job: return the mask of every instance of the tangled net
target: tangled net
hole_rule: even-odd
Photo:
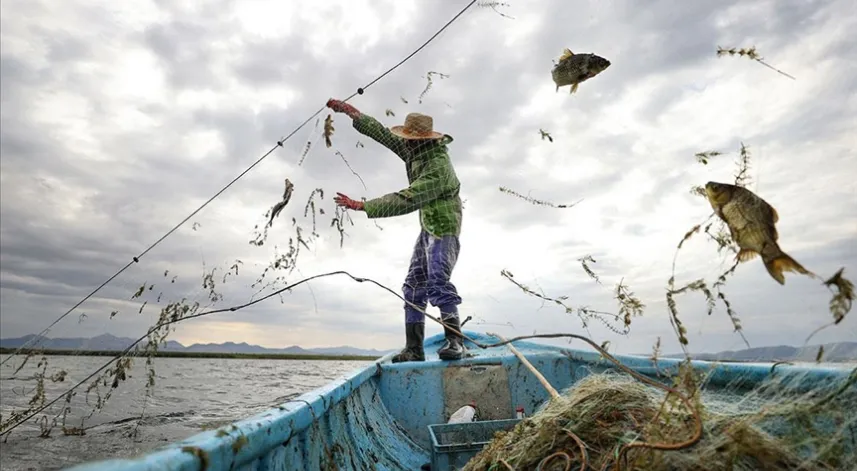
[[[609,372],[593,374],[581,380],[559,397],[548,402],[542,409],[507,432],[498,432],[490,443],[464,467],[462,471],[527,470],[697,470],[808,470],[849,469],[857,460],[857,368],[842,384],[834,385],[823,393],[791,390],[784,380],[771,380],[751,391],[733,395],[696,387],[700,378],[689,368],[683,368],[673,381],[693,405],[694,410],[688,410],[687,403],[661,389],[645,384],[626,374]],[[702,424],[702,434],[697,433],[698,421]]]

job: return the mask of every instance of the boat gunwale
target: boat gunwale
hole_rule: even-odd
[[[345,399],[367,381],[380,373],[380,364],[390,359],[395,353],[390,353],[373,361],[372,365],[342,375],[323,386],[316,388],[288,401],[249,417],[240,419],[227,425],[195,434],[181,441],[171,443],[134,457],[108,459],[79,464],[67,469],[74,471],[113,469],[117,470],[160,469],[163,463],[170,463],[169,470],[200,470],[201,459],[191,451],[198,448],[210,459],[211,455],[232,456],[232,467],[241,466],[288,442],[293,436],[311,426],[314,421],[321,417],[332,407]],[[279,425],[282,433],[267,433],[267,430]],[[245,442],[239,446],[239,440]],[[233,453],[237,446],[238,451]]]
[[[134,457],[93,461],[68,468],[73,471],[163,469],[163,463],[169,463],[169,470],[200,470],[201,459],[193,451],[198,449],[208,457],[209,465],[212,455],[231,460],[233,466],[241,466],[270,452],[304,430],[372,378],[382,374],[386,370],[417,370],[442,368],[446,365],[464,366],[509,363],[514,356],[508,348],[503,354],[496,354],[502,347],[498,347],[490,355],[446,362],[432,358],[424,362],[389,363],[395,352],[382,356],[366,367],[344,374],[326,384],[270,409],[221,427],[195,434],[179,442],[174,442]],[[729,363],[699,360],[691,360],[694,369],[713,372],[709,379],[712,384],[730,384],[729,377],[747,378],[750,388],[772,375],[774,363]],[[577,366],[616,368],[614,364],[599,353],[525,341],[516,341],[519,350],[531,357],[544,357],[563,358],[583,364]],[[781,378],[790,377],[799,379],[799,386],[817,385],[824,380],[835,380],[848,376],[849,370],[822,365],[810,366],[781,365],[775,370]],[[635,371],[648,376],[659,376],[667,370],[677,367],[686,360],[675,358],[652,359],[642,356],[617,354],[613,356],[624,365]],[[474,332],[464,332],[467,336],[482,343],[500,340],[494,337]],[[443,340],[443,333],[427,338],[425,344],[427,349]],[[467,341],[471,348],[479,348]]]

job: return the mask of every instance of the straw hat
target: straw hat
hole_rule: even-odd
[[[433,117],[418,113],[411,113],[406,116],[404,125],[394,126],[389,129],[395,135],[402,138],[411,140],[434,139],[443,137],[443,134],[433,130]]]

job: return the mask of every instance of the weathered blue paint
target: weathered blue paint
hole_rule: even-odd
[[[427,362],[390,364],[390,354],[367,368],[353,373],[268,411],[217,430],[203,432],[178,443],[171,444],[134,459],[109,460],[80,465],[70,469],[77,471],[121,471],[170,470],[197,471],[203,469],[199,455],[205,456],[205,469],[211,471],[336,469],[343,470],[372,469],[380,471],[414,470],[430,460],[431,440],[427,426],[446,422],[444,415],[443,369],[453,365],[460,366],[500,364],[507,370],[512,406],[523,405],[530,416],[549,396],[533,375],[504,347],[479,349],[467,341],[472,357],[452,362],[439,361],[434,353],[444,339],[440,334],[426,340]],[[848,376],[849,370],[826,366],[806,367],[779,365],[773,370],[770,364],[721,364],[694,362],[694,368],[708,372],[708,386],[716,390],[725,389],[739,395],[743,389],[758,385],[774,376],[787,388],[802,392],[812,389],[827,389]],[[612,364],[595,352],[568,349],[522,341],[514,344],[556,389],[567,389],[586,375],[613,368]],[[616,356],[628,367],[652,377],[677,368],[680,359],[660,359],[656,364],[644,357]],[[467,336],[483,343],[494,343],[499,339],[467,331]]]

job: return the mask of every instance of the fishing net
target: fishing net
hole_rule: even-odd
[[[404,324],[425,324],[425,337],[445,332],[437,321],[459,320],[464,330],[503,329],[509,336],[576,329],[607,350],[688,350],[698,341],[731,349],[750,345],[743,331],[764,332],[771,317],[738,315],[770,309],[754,304],[758,298],[789,295],[800,310],[820,315],[793,317],[810,331],[829,321],[827,291],[819,286],[813,296],[749,284],[739,301],[730,301],[725,288],[735,244],[713,218],[699,184],[714,175],[731,174],[732,164],[720,154],[739,155],[738,183],[747,184],[748,149],[697,154],[703,163],[675,178],[681,188],[673,193],[659,179],[687,161],[686,150],[670,143],[653,171],[627,176],[629,162],[653,161],[635,145],[616,147],[614,131],[595,126],[590,134],[579,131],[590,123],[612,123],[616,115],[602,106],[603,93],[622,84],[608,70],[587,80],[573,95],[554,88],[550,63],[566,45],[536,55],[541,40],[526,39],[522,51],[494,60],[497,45],[511,40],[507,28],[487,28],[476,43],[460,23],[435,37],[444,44],[415,49],[455,12],[419,12],[383,44],[344,38],[341,52],[327,40],[314,59],[292,60],[281,48],[302,33],[276,37],[289,14],[270,14],[259,7],[246,7],[252,25],[231,36],[270,41],[248,47],[265,59],[233,65],[243,73],[260,72],[263,85],[246,79],[214,97],[183,88],[175,106],[123,100],[153,114],[127,131],[95,127],[88,139],[59,111],[79,110],[64,100],[47,107],[21,85],[3,97],[4,132],[20,119],[6,101],[21,96],[26,108],[59,110],[32,127],[59,130],[41,138],[45,154],[65,156],[52,168],[38,168],[45,176],[37,192],[29,178],[14,178],[15,165],[26,158],[4,138],[3,337],[21,341],[4,349],[0,371],[0,434],[4,469],[10,461],[40,469],[103,458],[132,456],[274,407],[405,345]],[[472,466],[497,466],[501,459],[522,470],[560,452],[579,461],[578,438],[592,463],[608,463],[620,444],[689,436],[689,413],[672,396],[620,376],[596,376],[583,382],[487,450]],[[738,404],[704,395],[701,408],[707,433],[699,444],[676,452],[633,449],[627,457],[669,467],[716,455],[717,444],[747,451],[733,440],[739,432],[755,450],[775,445],[809,463],[836,464],[834,435],[821,435],[810,455],[760,434],[758,413],[737,412]],[[224,32],[235,19],[218,17],[210,36],[184,43],[171,37],[189,29],[182,23],[152,26],[150,43],[235,45]],[[370,353],[343,366],[317,363],[306,354],[347,343]],[[811,411],[828,413],[840,431],[854,423],[844,395]],[[830,306],[837,323],[849,312],[853,291],[841,276],[830,283],[840,294]],[[126,25],[145,21],[146,15],[109,8],[117,17],[104,36],[127,36]],[[18,256],[5,249],[17,235],[6,226],[17,218],[29,226],[15,242],[44,257]],[[167,46],[150,50],[178,70],[185,57],[207,57],[209,51],[183,51],[179,61]],[[62,174],[67,159],[85,163],[81,190]],[[757,393],[739,401],[759,406],[782,406],[782,395]],[[564,10],[572,18],[608,15],[600,3]],[[55,44],[52,30],[22,12],[21,27],[44,33],[46,43]],[[482,15],[507,23],[502,2],[479,2]],[[514,73],[527,95],[514,103],[501,99]],[[125,53],[98,66],[105,76],[136,55]],[[330,25],[320,19],[304,32],[320,41]],[[56,221],[78,220],[84,229],[48,230]],[[92,127],[127,118],[124,104],[121,116],[86,119]],[[823,362],[828,354],[814,346],[801,360]],[[354,115],[326,104],[331,96],[355,107]],[[683,251],[683,265],[669,273],[676,242]],[[236,13],[226,8],[221,12],[181,11],[181,18]],[[642,197],[628,199],[623,187],[639,185]],[[139,158],[116,157],[118,148],[140,151]],[[96,179],[108,161],[118,175]],[[146,76],[137,63],[134,72],[159,83],[169,74]],[[804,421],[805,416],[782,412],[779,420]],[[642,227],[651,232],[645,245],[636,236]],[[295,81],[297,76],[314,78],[311,88]],[[544,465],[565,469],[561,456]],[[566,22],[558,22],[556,37],[566,34]],[[292,358],[290,363],[265,362],[264,358]],[[697,88],[696,75],[680,86]],[[703,327],[720,332],[707,341]],[[799,155],[783,153],[785,160],[800,162]],[[643,312],[669,312],[668,320]],[[174,81],[199,79],[175,73]],[[157,108],[173,110],[157,120]],[[310,2],[295,9],[316,11]],[[632,339],[632,325],[644,328]]]
[[[598,373],[583,378],[561,396],[547,403],[536,413],[507,432],[499,432],[489,444],[464,467],[463,471],[492,470],[537,470],[601,469],[646,470],[750,470],[849,469],[857,459],[857,444],[854,440],[857,430],[857,370],[845,379],[807,391],[807,384],[795,389],[804,378],[792,376],[788,382],[775,378],[756,388],[735,394],[723,389],[694,388],[696,384],[702,386],[705,379],[686,368],[674,378],[674,395],[621,372]]]

